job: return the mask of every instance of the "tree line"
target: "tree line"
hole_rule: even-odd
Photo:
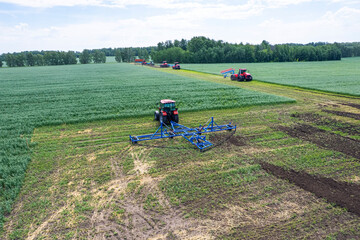
[[[244,62],[277,62],[310,61],[339,60],[343,57],[353,57],[360,56],[360,42],[346,43],[333,43],[333,44],[322,42],[303,44],[278,44],[272,45],[265,40],[260,44],[227,43],[221,40],[218,41],[201,36],[186,40],[184,39],[171,41],[159,42],[157,46],[129,48],[110,48],[94,49],[90,50],[86,49],[81,52],[67,51],[69,52],[57,51],[29,51],[25,52],[4,54],[0,55],[0,68],[5,60],[8,67],[35,66],[77,64],[79,59],[80,64],[97,63],[106,63],[106,56],[115,56],[116,62],[133,62],[135,58],[139,58],[156,62],[169,61],[167,62],[198,63],[221,63]]]
[[[341,48],[340,49],[342,54],[342,57],[355,57],[360,56],[360,42],[354,42],[350,43],[341,43],[337,45]]]
[[[326,43],[293,44],[280,44],[272,45],[268,42],[264,40],[261,44],[256,45],[250,44],[234,44],[222,41],[218,41],[204,37],[194,37],[190,40],[176,40],[157,43],[157,50],[152,52],[151,57],[156,62],[166,61],[171,62],[178,61],[184,63],[220,63],[243,62],[282,62],[305,61],[317,61],[340,60],[344,52],[349,50],[349,46],[344,45],[337,43],[332,44]],[[360,56],[360,52],[356,52],[354,48],[351,54],[345,55]],[[354,42],[350,46],[356,45]]]
[[[35,51],[15,53],[10,53],[1,55],[0,63],[0,67],[4,66],[2,61],[5,61],[7,66],[10,67],[38,66],[64,65],[77,64],[78,62],[77,58],[79,58],[79,62],[82,64],[87,64],[92,62],[97,63],[106,63],[106,58],[105,53],[99,50],[88,50],[84,49],[82,53],[71,51],[66,52],[62,51]]]
[[[80,64],[99,63],[106,63],[106,56],[115,56],[116,62],[133,62],[136,57],[142,58],[148,60],[150,59],[150,53],[156,49],[155,47],[141,47],[133,48],[111,48],[93,49],[91,50],[85,49],[81,52],[67,51],[69,52],[59,51],[29,51],[17,53],[9,53],[0,55],[0,67],[4,66],[3,65],[3,61],[5,61],[8,67],[38,66],[61,65],[77,64],[79,62]]]

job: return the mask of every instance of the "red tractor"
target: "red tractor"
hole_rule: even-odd
[[[173,121],[177,123],[179,122],[179,118],[177,109],[175,106],[175,101],[168,99],[163,99],[162,101],[161,99],[159,106],[159,110],[154,112],[154,120],[159,121],[161,122],[159,123],[168,123],[171,121]]]
[[[171,67],[175,70],[180,70],[180,67],[179,62],[175,62],[173,66]]]
[[[232,74],[230,78],[232,79],[230,80],[245,81],[250,81],[252,80],[252,76],[251,74],[246,72],[247,69],[239,69],[239,73],[237,74]]]
[[[160,65],[160,68],[167,68],[171,66],[165,61],[162,61],[164,62]]]

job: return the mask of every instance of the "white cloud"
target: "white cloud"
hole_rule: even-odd
[[[58,6],[71,6],[88,5],[97,6],[101,5],[103,1],[101,0],[79,0],[73,1],[75,0],[0,0],[0,2],[13,4],[22,6],[38,8],[46,8]]]
[[[259,25],[258,34],[254,34],[258,37],[263,36],[263,39],[266,39],[272,43],[297,42],[301,43],[321,41],[330,42],[335,42],[358,41],[360,38],[360,9],[344,7],[335,12],[330,11],[317,19],[313,19],[305,21],[291,22],[285,22],[282,20],[273,18],[273,19],[266,20]]]
[[[151,16],[144,19],[136,18],[116,20],[107,22],[90,22],[50,27],[46,28],[35,28],[30,25],[22,23],[12,27],[0,28],[0,32],[8,32],[6,36],[0,36],[0,52],[9,51],[18,51],[25,50],[40,49],[79,50],[86,48],[117,47],[124,46],[143,46],[154,45],[160,41],[187,38],[200,35],[212,36],[213,35],[206,21],[219,19],[222,20],[239,20],[260,15],[264,8],[260,5],[256,4],[257,0],[251,0],[246,4],[235,6],[231,6],[231,14],[228,14],[229,10],[229,6],[223,3],[214,3],[200,4],[200,1],[196,2],[185,2],[186,7],[192,5],[190,9],[178,9],[162,15]],[[146,1],[140,0],[136,0],[131,4],[150,4]],[[177,4],[185,4],[178,1],[173,2]],[[115,1],[119,4],[126,1]],[[242,14],[232,14],[240,12]],[[171,5],[171,1],[167,4]],[[26,42],[22,41],[26,38]]]
[[[267,7],[272,8],[277,8],[290,5],[296,5],[307,2],[311,2],[315,0],[264,0],[262,1]]]
[[[333,3],[337,3],[348,4],[359,4],[359,1],[357,0],[332,0]]]
[[[138,19],[130,19],[107,22],[91,22],[80,24],[74,24],[62,26],[56,26],[45,28],[34,28],[27,24],[23,23],[11,27],[5,26],[0,26],[0,32],[5,32],[8,34],[0,35],[0,53],[17,51],[32,50],[77,50],[110,47],[118,47],[131,46],[135,47],[155,45],[158,42],[178,38],[191,38],[195,32],[200,35],[204,34],[200,26],[188,21],[174,18],[166,21],[160,17],[153,17],[148,20]]]
[[[0,34],[0,53],[11,51],[36,50],[81,50],[85,48],[119,47],[130,46],[149,46],[161,41],[185,38],[189,39],[194,36],[202,35],[231,42],[243,42],[258,43],[265,39],[273,43],[325,41],[358,41],[360,37],[360,10],[344,6],[334,11],[323,12],[323,16],[292,22],[288,21],[280,15],[266,20],[263,16],[271,12],[271,8],[285,8],[285,6],[304,3],[311,0],[247,0],[242,4],[229,4],[228,0],[199,0],[195,1],[185,0],[181,1],[171,0],[165,1],[155,0],[151,1],[139,0],[128,1],[122,0],[55,0],[51,1],[37,0],[0,0],[0,2],[10,2],[22,5],[37,7],[72,6],[77,5],[110,6],[125,7],[131,5],[146,5],[138,9],[149,11],[161,8],[162,14],[141,18],[115,19],[104,21],[87,21],[83,23],[51,26],[47,27],[36,27],[29,22],[19,19],[19,23],[10,25],[0,22],[0,31],[7,34]],[[255,25],[255,21],[264,20],[261,24]],[[335,1],[347,1],[345,0],[331,0]],[[323,0],[312,0],[318,2]]]
[[[196,1],[185,0],[181,1],[175,0],[150,0],[152,1],[144,0],[134,0],[130,1],[126,0],[0,0],[0,2],[13,4],[22,6],[38,8],[48,8],[60,6],[65,6],[69,7],[78,6],[93,6],[112,7],[116,7],[125,8],[123,7],[138,5],[150,7],[162,9],[182,9],[187,8],[200,7],[204,5],[215,5],[218,1],[211,3],[211,1],[200,0]]]
[[[360,22],[360,9],[353,8],[347,7],[342,7],[342,8],[335,12],[335,13],[330,11],[325,14],[322,18],[325,21],[331,22],[333,24],[342,24],[342,25],[346,24],[350,24],[352,25]],[[356,30],[360,30],[360,29],[353,29]]]
[[[27,29],[29,25],[26,23],[19,23],[19,24],[15,26],[15,29],[22,31],[26,30]]]
[[[66,6],[70,7],[77,6],[91,6],[114,7],[118,7],[122,8],[135,5],[144,6],[161,9],[186,9],[208,7],[220,7],[225,6],[227,7],[227,11],[232,10],[233,4],[229,5],[228,1],[222,0],[181,0],[183,1],[175,0],[133,0],[131,1],[125,0],[60,0],[0,0],[0,2],[13,4],[22,6],[38,8],[48,8],[60,6]],[[249,5],[258,6],[265,6],[271,8],[276,8],[291,5],[314,1],[315,0],[247,0],[247,2],[239,4],[238,6],[245,6]],[[350,1],[348,0],[332,0],[335,1]]]

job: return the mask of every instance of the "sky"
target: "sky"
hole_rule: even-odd
[[[360,42],[360,0],[226,0],[128,0],[0,0],[0,53],[41,50],[81,51],[85,49],[156,46],[158,42],[183,38],[188,40],[195,36],[203,36],[232,43],[247,43],[258,44],[265,40],[272,44],[285,43],[336,42]]]

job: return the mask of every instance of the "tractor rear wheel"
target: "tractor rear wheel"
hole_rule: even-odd
[[[236,80],[235,76],[233,75],[230,76],[230,77],[232,81]]]
[[[160,114],[160,123],[167,123],[167,117],[165,116],[162,115],[164,114]]]
[[[174,115],[174,122],[178,123],[179,121],[179,116],[178,115]]]
[[[159,113],[160,112],[156,111],[154,113],[154,119],[155,121],[159,121]]]

